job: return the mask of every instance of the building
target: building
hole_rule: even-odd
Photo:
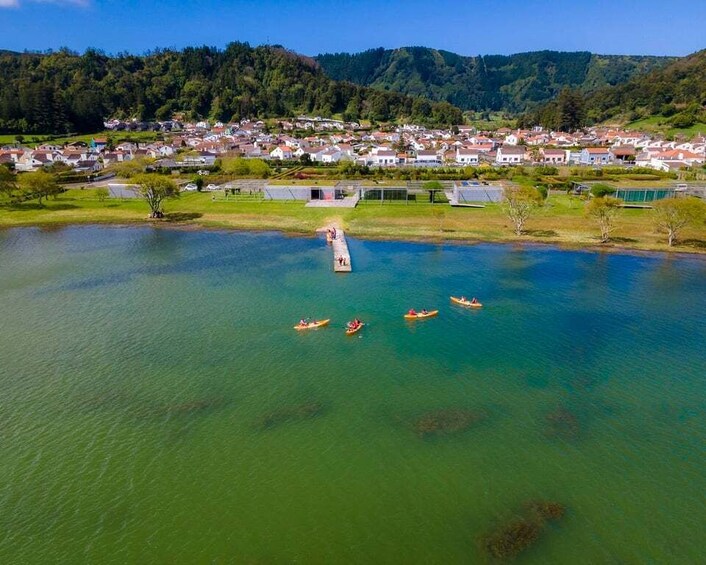
[[[498,148],[495,161],[497,164],[504,165],[520,164],[524,161],[525,155],[525,149],[520,146],[511,146],[503,145]]]
[[[584,148],[581,152],[579,162],[584,165],[605,165],[611,163],[613,159],[613,155],[608,148]]]
[[[565,150],[555,149],[541,149],[541,163],[546,164],[562,165],[567,163],[567,153]]]
[[[459,148],[456,153],[455,160],[457,164],[466,166],[471,165],[475,165],[479,164],[480,158],[480,153],[477,149]]]
[[[285,160],[289,160],[293,159],[293,151],[291,147],[284,145],[280,145],[272,151],[269,154],[272,159]]]
[[[420,150],[416,152],[416,157],[415,164],[423,166],[425,165],[430,166],[434,166],[440,164],[441,162],[440,158],[436,151],[430,150]]]

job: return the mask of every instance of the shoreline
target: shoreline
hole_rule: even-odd
[[[522,247],[551,248],[563,251],[576,251],[599,254],[616,254],[649,257],[660,256],[665,257],[683,256],[706,260],[706,250],[680,248],[666,249],[643,248],[617,244],[582,244],[577,242],[557,241],[527,237],[521,239],[512,237],[495,239],[463,237],[453,238],[424,234],[384,235],[357,231],[353,228],[344,226],[347,235],[351,238],[368,241],[468,246],[485,245],[514,245]],[[16,229],[34,228],[49,231],[72,227],[153,228],[183,231],[197,231],[261,233],[268,232],[279,233],[285,237],[308,238],[315,238],[319,236],[318,231],[305,231],[289,229],[285,226],[265,226],[261,227],[230,225],[215,223],[205,223],[193,221],[171,221],[165,220],[93,220],[87,221],[75,220],[60,222],[30,222],[13,225],[0,224],[0,232]]]

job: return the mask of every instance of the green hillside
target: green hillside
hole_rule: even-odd
[[[384,92],[330,79],[313,60],[275,46],[252,48],[244,43],[232,43],[223,50],[206,47],[154,51],[144,56],[127,55],[111,56],[91,49],[81,55],[65,50],[47,54],[1,52],[0,57],[0,133],[41,133],[87,132],[103,130],[103,119],[109,117],[133,117],[141,120],[168,119],[175,112],[183,112],[190,118],[209,118],[217,120],[281,117],[310,113],[328,117],[337,114],[352,120],[364,119],[380,121],[407,119],[430,124],[449,124],[462,122],[461,111],[447,103],[418,99],[395,92]]]
[[[675,61],[664,67],[643,75],[636,76],[622,84],[602,88],[591,93],[563,92],[558,99],[530,112],[520,120],[524,125],[539,124],[552,128],[565,128],[567,116],[573,116],[574,120],[568,120],[576,127],[604,122],[629,124],[636,129],[657,130],[672,134],[680,132],[692,134],[702,131],[706,120],[706,50]]]
[[[450,52],[422,47],[407,47],[393,50],[375,49],[355,54],[340,53],[319,55],[316,60],[330,77],[380,89],[391,90],[448,102],[466,110],[520,112],[552,99],[566,86],[588,92],[609,85],[620,84],[639,74],[644,73],[672,62],[674,58],[643,56],[613,56],[597,55],[586,52],[568,52],[545,51],[523,53],[507,56],[500,55],[465,57]]]

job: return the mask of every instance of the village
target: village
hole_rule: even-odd
[[[274,163],[295,162],[314,165],[333,165],[346,161],[362,166],[381,168],[407,167],[414,168],[535,165],[600,167],[617,166],[648,168],[664,172],[677,172],[691,167],[703,165],[706,160],[706,136],[668,139],[660,135],[603,127],[593,127],[574,133],[543,130],[540,126],[529,130],[502,128],[492,131],[480,131],[473,126],[461,125],[445,129],[428,129],[419,125],[378,128],[364,127],[357,123],[303,116],[296,119],[278,121],[275,128],[263,121],[244,120],[237,123],[182,122],[141,123],[112,120],[105,123],[107,133],[95,136],[89,142],[77,141],[60,145],[49,142],[39,143],[34,147],[18,142],[0,147],[0,164],[8,164],[18,172],[34,171],[60,163],[77,173],[89,175],[99,173],[115,164],[143,158],[151,159],[156,167],[175,170],[212,167],[221,157],[256,158]],[[146,129],[156,132],[153,141],[112,141],[130,137],[131,132]]]

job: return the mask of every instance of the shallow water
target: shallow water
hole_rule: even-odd
[[[49,231],[21,229],[0,232],[0,563],[471,563],[488,561],[481,539],[518,514],[529,500],[549,500],[564,503],[568,512],[517,559],[522,563],[697,563],[706,552],[705,454],[706,420],[706,260],[684,257],[611,255],[495,245],[446,246],[349,240],[355,273],[337,276],[330,272],[330,251],[322,240],[286,238],[280,235],[84,227]],[[462,428],[420,433],[416,423],[424,414],[447,409],[472,415]],[[293,332],[292,325],[303,316],[333,319],[329,328],[307,333]],[[409,308],[440,308],[439,318],[410,325],[401,316]],[[477,295],[486,306],[478,312],[449,305],[449,294]],[[369,323],[356,337],[345,337],[342,326],[355,315]]]

